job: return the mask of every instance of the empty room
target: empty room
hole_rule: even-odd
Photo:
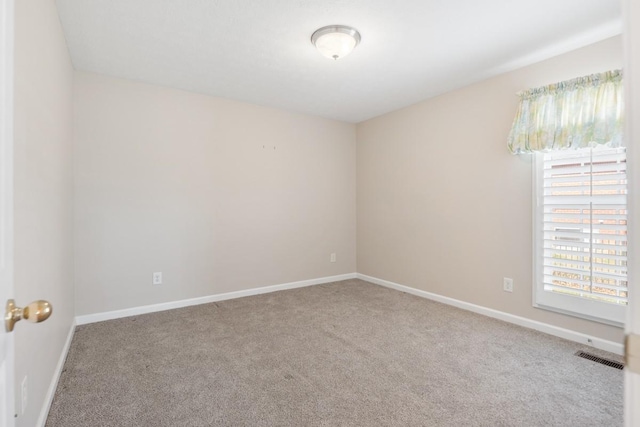
[[[640,426],[640,296],[638,253],[640,214],[637,169],[640,163],[640,5],[632,0],[483,0],[329,1],[274,0],[0,0],[0,295],[5,311],[0,341],[0,427],[176,426]]]

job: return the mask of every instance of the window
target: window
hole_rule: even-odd
[[[535,306],[619,326],[624,325],[627,302],[627,176],[623,132],[624,124],[622,70],[613,70],[519,92],[520,101],[507,143],[512,154],[534,154],[534,207],[534,273],[533,302]]]
[[[535,270],[534,302],[536,306],[616,325],[624,324],[627,301],[627,207],[626,203],[627,185],[625,148],[598,147],[536,153],[534,169],[535,173]]]

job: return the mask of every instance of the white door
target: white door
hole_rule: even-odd
[[[624,75],[626,90],[625,94],[627,133],[628,146],[630,155],[628,158],[630,175],[629,184],[629,206],[630,222],[628,239],[630,243],[629,274],[629,314],[625,333],[630,334],[640,335],[640,4],[635,0],[623,0],[625,54]],[[629,427],[640,426],[640,371],[635,373],[625,368],[625,425]]]
[[[5,305],[8,299],[13,297],[13,149],[13,77],[13,0],[0,0],[0,152],[0,311],[4,320]],[[0,329],[0,427],[11,427],[15,426],[14,417],[14,383],[13,360],[14,355],[13,344],[13,335],[6,332],[3,319]]]

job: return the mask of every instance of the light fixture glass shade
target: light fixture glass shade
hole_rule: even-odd
[[[321,54],[328,58],[336,60],[348,55],[359,43],[361,39],[359,32],[351,27],[340,25],[333,25],[325,27],[319,29],[313,33],[311,40]]]

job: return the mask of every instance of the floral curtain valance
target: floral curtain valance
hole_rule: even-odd
[[[605,145],[613,147],[622,146],[623,120],[623,94],[622,71],[616,70],[579,78],[518,93],[521,99],[508,140],[508,148],[513,154],[564,149],[574,149],[597,145]]]

